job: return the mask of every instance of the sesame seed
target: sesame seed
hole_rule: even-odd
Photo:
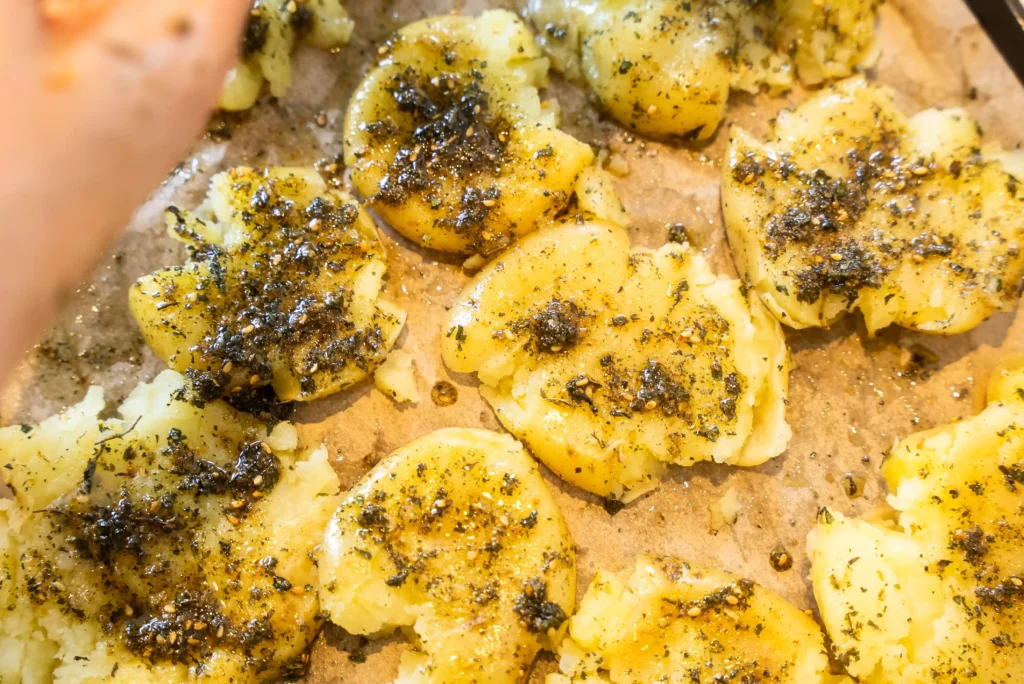
[[[658,403],[654,400],[650,400],[645,404],[644,409],[647,410],[652,410],[657,407]]]
[[[315,218],[309,221],[308,227],[310,231],[315,232],[319,231],[322,224],[321,219]]]
[[[172,645],[176,643],[177,639],[177,633],[172,631],[169,635],[169,643]]]
[[[261,475],[257,475],[253,480],[253,484],[256,486],[260,486],[262,484],[263,480],[263,476]]]
[[[300,596],[305,594],[305,590],[304,587],[298,586],[293,586],[290,591],[292,594]]]
[[[276,266],[280,264],[282,260],[282,258],[281,254],[274,254],[271,259],[271,265]]]
[[[240,500],[234,500],[229,503],[229,508],[236,510],[244,506],[244,502]]]
[[[647,112],[649,115],[653,115],[657,113],[658,109],[657,105],[653,104],[652,104],[647,108]]]
[[[59,592],[65,592],[66,587],[63,583],[59,581],[52,582],[52,587]]]
[[[130,617],[134,616],[134,611],[131,605],[125,605],[123,613],[124,612],[125,616]]]
[[[913,167],[912,172],[914,175],[921,176],[927,175],[929,173],[929,169],[923,166]]]
[[[1016,577],[1012,577],[1011,582],[1015,585],[1013,586],[1019,587],[1024,586],[1024,581]]]
[[[474,133],[474,128],[475,127],[472,126],[468,127],[465,133],[465,137],[468,138],[472,137]]]
[[[255,326],[251,324],[249,324],[243,328],[241,332],[243,335],[247,335],[251,333],[255,330]]]
[[[837,253],[831,253],[830,258],[834,261],[838,262],[843,260],[843,256],[841,254]]]
[[[688,617],[699,617],[702,613],[702,609],[697,606],[692,606],[687,612]]]
[[[223,637],[224,633],[224,626],[222,625],[220,626],[219,626],[217,631],[216,634],[217,638],[219,638]]]
[[[226,516],[227,519],[231,524],[236,526],[240,524],[240,520],[236,517],[230,514]]]
[[[156,500],[150,503],[149,510],[150,513],[154,513],[160,506],[160,502]]]
[[[222,370],[222,371],[226,373],[230,373],[233,367],[233,364],[230,360],[223,365]]]
[[[250,385],[255,385],[259,383],[261,378],[258,374],[255,374],[250,377],[249,381]]]
[[[262,497],[263,493],[257,490],[256,490],[251,493],[251,497],[257,499]]]
[[[730,605],[738,605],[739,601],[737,597],[730,595],[729,594],[726,598],[726,602]]]
[[[168,604],[162,607],[164,608],[162,609],[164,613],[172,614],[176,613],[176,607],[172,604]]]
[[[749,172],[745,177],[743,181],[744,184],[749,184],[755,179],[755,175],[753,172]]]
[[[493,207],[497,204],[496,200],[492,199],[486,199],[481,203],[486,207]]]

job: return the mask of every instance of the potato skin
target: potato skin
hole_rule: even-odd
[[[140,279],[129,292],[129,305],[151,350],[175,370],[188,375],[193,387],[209,398],[228,396],[237,404],[261,405],[267,388],[281,401],[307,401],[332,394],[362,379],[383,361],[405,323],[405,313],[380,296],[387,265],[386,254],[370,217],[350,196],[332,188],[312,169],[277,167],[264,170],[241,167],[214,176],[206,202],[194,213],[172,207],[167,213],[168,233],[187,245],[191,258],[185,266],[171,267]]]
[[[1012,310],[1020,294],[1024,270],[1024,194],[1013,172],[1013,156],[984,152],[978,127],[963,110],[928,110],[909,118],[894,105],[890,92],[855,78],[834,85],[778,117],[772,142],[762,144],[741,128],[733,127],[723,172],[722,204],[729,241],[742,275],[782,323],[792,328],[827,327],[850,311],[860,309],[870,334],[891,324],[937,334],[953,334],[970,330],[995,312]]]
[[[0,430],[0,447],[6,466],[0,472],[16,497],[0,503],[0,682],[51,682],[182,683],[200,680],[215,683],[264,681],[304,669],[303,653],[320,626],[314,550],[338,498],[338,481],[322,448],[310,454],[297,452],[295,427],[281,422],[269,433],[266,424],[217,401],[201,402],[189,393],[180,374],[166,370],[151,383],[139,385],[120,406],[118,418],[98,419],[104,406],[102,389],[91,388],[83,402],[34,426],[13,426]]]
[[[483,385],[481,393],[493,406],[500,421],[546,465],[566,481],[601,496],[628,502],[657,485],[667,462],[687,465],[703,460],[753,466],[783,452],[790,433],[784,417],[789,358],[780,328],[753,298],[744,297],[738,282],[717,278],[700,256],[681,245],[668,245],[655,252],[632,250],[624,228],[603,218],[582,218],[548,226],[520,241],[481,270],[452,306],[442,339],[442,358],[453,372],[476,372]]]
[[[590,147],[556,128],[557,103],[541,102],[537,89],[546,85],[547,65],[522,22],[507,11],[488,11],[478,17],[446,16],[429,18],[404,27],[382,49],[380,59],[363,80],[350,101],[345,122],[345,162],[361,195],[401,234],[420,245],[445,252],[490,256],[567,206],[579,172],[594,160]]]
[[[397,682],[426,684],[523,683],[536,653],[557,643],[564,633],[567,618],[575,604],[575,550],[569,531],[534,462],[513,438],[484,430],[443,429],[409,443],[384,459],[346,495],[327,528],[319,569],[324,603],[332,622],[355,634],[378,635],[401,627],[415,633],[418,649],[404,654]]]
[[[699,568],[672,557],[640,556],[632,570],[618,576],[599,569],[569,625],[570,636],[560,648],[560,674],[547,675],[546,684],[574,684],[592,681],[619,684],[646,684],[651,682],[718,681],[766,681],[788,684],[823,684],[836,681],[828,673],[828,663],[822,631],[813,619],[782,598],[752,582],[723,571]]]
[[[850,519],[835,511],[823,510],[808,540],[814,592],[836,654],[850,673],[867,684],[947,683],[977,679],[1002,684],[1016,682],[1024,662],[1024,550],[1024,517],[1020,505],[1020,480],[1024,478],[1024,370],[1018,364],[997,371],[990,385],[987,407],[978,416],[910,436],[894,446],[881,469],[890,490],[891,514],[884,518]]]

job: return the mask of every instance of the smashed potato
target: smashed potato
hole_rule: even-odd
[[[413,359],[408,353],[401,350],[392,350],[385,361],[374,371],[374,382],[378,390],[400,403],[410,402],[418,404],[419,396],[416,384],[415,364]]]
[[[688,465],[705,459],[745,466],[760,464],[783,451],[791,433],[783,415],[790,359],[780,327],[754,297],[745,297],[738,282],[716,277],[702,257],[687,246],[669,244],[655,252],[631,248],[626,230],[609,220],[583,214],[529,235],[484,268],[468,285],[452,308],[442,342],[442,357],[451,371],[478,373],[482,395],[492,404],[502,424],[560,477],[592,493],[627,502],[656,487],[667,462]],[[580,194],[590,202],[600,196]]]
[[[822,510],[808,541],[815,595],[838,658],[864,684],[950,684],[969,681],[1003,684],[1019,681],[1024,662],[1024,514],[1020,503],[1024,481],[1024,367],[996,373],[989,388],[987,408],[973,418],[913,435],[894,446],[881,469],[890,489],[891,519],[849,519],[834,511]]]
[[[653,682],[770,682],[784,684],[821,684],[838,681],[829,674],[823,634],[813,619],[777,595],[752,582],[721,571],[700,569],[673,558],[640,556],[631,575],[622,578],[599,569],[569,625],[569,636],[560,648],[560,674],[547,675],[546,684],[602,683],[607,684],[649,684]]]
[[[414,441],[389,456],[348,493],[328,527],[319,566],[324,605],[332,622],[355,634],[376,635],[401,627],[413,638],[418,649],[403,654],[397,684],[523,683],[537,651],[556,645],[575,602],[575,550],[566,525],[532,458],[510,437],[483,430],[444,429]]]
[[[305,671],[306,651],[320,625],[316,569],[311,555],[338,500],[338,481],[322,448],[307,456],[296,451],[296,429],[284,422],[272,429],[218,401],[203,403],[190,395],[180,375],[166,370],[150,384],[139,385],[121,405],[118,418],[98,419],[104,408],[102,389],[92,388],[82,403],[35,426],[16,426],[0,429],[0,474],[15,492],[15,499],[0,502],[0,681],[6,684],[45,682],[121,682],[125,683],[256,682]]]
[[[241,58],[226,77],[219,105],[223,110],[238,111],[252,108],[259,96],[266,81],[273,97],[283,97],[291,86],[292,51],[300,40],[320,49],[328,50],[340,47],[348,42],[354,29],[353,23],[338,0],[255,0],[243,36]]]
[[[804,83],[815,84],[824,80],[848,76],[857,67],[871,63],[876,55],[874,32],[878,0],[693,0],[529,0],[527,11],[554,66],[576,80],[586,82],[600,106],[626,127],[653,137],[707,140],[715,131],[724,116],[731,88],[755,93],[764,88],[781,93],[793,85],[795,70]]]
[[[722,200],[729,241],[740,270],[778,320],[793,328],[827,326],[852,309],[860,309],[871,334],[893,323],[931,333],[952,334],[969,330],[997,311],[1011,310],[1019,296],[1024,268],[1024,191],[1010,170],[1013,156],[984,153],[979,128],[963,110],[926,111],[908,118],[894,105],[890,92],[856,77],[832,86],[776,120],[773,142],[762,144],[741,128],[732,129],[723,178]]]
[[[214,176],[207,200],[194,214],[171,206],[167,213],[169,234],[188,245],[191,259],[185,266],[171,267],[142,278],[131,288],[129,305],[151,350],[174,369],[187,375],[199,394],[208,399],[226,395],[237,405],[269,385],[282,401],[306,401],[333,393],[363,378],[384,360],[404,324],[405,313],[380,297],[387,257],[371,219],[351,197],[328,187],[318,173],[310,169],[286,168],[255,169],[240,167]]]
[[[537,89],[545,85],[548,66],[523,23],[508,11],[488,11],[475,18],[459,16],[434,17],[406,26],[382,47],[379,59],[351,98],[345,122],[345,162],[359,191],[396,230],[421,245],[446,252],[490,255],[537,227],[539,222],[567,206],[577,175],[594,159],[590,147],[556,128],[557,106],[540,100]]]

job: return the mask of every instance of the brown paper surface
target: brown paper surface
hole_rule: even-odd
[[[794,357],[788,418],[794,434],[786,454],[763,466],[744,470],[710,464],[673,468],[660,488],[611,515],[598,499],[544,472],[577,542],[580,596],[598,567],[616,571],[629,567],[638,553],[673,554],[698,564],[716,566],[750,577],[805,608],[813,608],[803,543],[819,506],[827,505],[853,515],[884,504],[884,490],[877,471],[885,451],[896,439],[977,411],[990,369],[1007,353],[1024,349],[1024,315],[998,315],[968,334],[945,339],[892,328],[869,340],[859,316],[851,316],[828,331],[786,332]],[[232,127],[230,140],[204,140],[144,205],[90,278],[74,295],[60,320],[23,362],[14,381],[0,397],[0,424],[37,421],[81,399],[90,383],[106,387],[108,406],[115,406],[138,382],[151,379],[162,367],[143,344],[127,306],[127,290],[138,276],[184,260],[184,249],[165,234],[160,211],[171,201],[190,208],[202,200],[210,175],[233,165],[308,165],[341,152],[340,127],[348,97],[386,35],[409,21],[455,9],[472,14],[487,5],[480,1],[348,0],[349,10],[359,24],[352,44],[332,55],[302,48],[296,56],[293,89],[283,101],[262,104]],[[408,441],[445,426],[501,428],[469,376],[448,376],[438,353],[444,313],[468,279],[460,260],[421,250],[385,227],[381,228],[391,256],[387,296],[410,313],[398,345],[415,358],[421,401],[415,406],[394,404],[366,381],[335,396],[298,407],[293,417],[306,444],[325,441],[346,489],[383,456]],[[798,90],[784,98],[734,96],[725,125],[708,145],[698,148],[673,147],[630,138],[588,106],[585,92],[554,77],[548,94],[562,103],[564,128],[596,147],[613,147],[627,158],[631,172],[616,185],[633,219],[633,242],[655,248],[665,242],[668,223],[684,222],[693,241],[720,273],[735,274],[722,228],[718,179],[728,123],[739,123],[763,135],[777,110],[804,97]],[[891,0],[882,8],[879,27],[882,58],[871,76],[896,90],[900,104],[910,112],[932,106],[963,106],[979,120],[989,138],[1011,148],[1024,142],[1024,92],[960,0]],[[408,646],[399,635],[367,644],[328,625],[314,646],[309,682],[390,683],[396,674],[398,654]],[[712,533],[712,511],[729,488],[734,488],[742,507],[737,523]],[[442,409],[430,401],[431,385],[446,378],[458,385],[458,402]],[[780,574],[769,565],[769,553],[781,545],[796,559],[792,569]],[[863,496],[852,500],[845,492],[845,472],[867,477]],[[555,666],[555,657],[541,655],[530,681],[539,683]],[[914,350],[936,359],[921,373],[907,373]],[[365,663],[348,658],[354,649],[365,654]]]

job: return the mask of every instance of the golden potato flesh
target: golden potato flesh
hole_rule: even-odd
[[[781,684],[822,684],[835,681],[827,672],[828,664],[822,631],[812,618],[777,595],[752,582],[722,571],[700,569],[673,558],[640,556],[631,572],[621,577],[599,569],[569,626],[569,636],[560,648],[560,674],[548,675],[546,684],[580,684],[585,683],[630,684],[713,682],[769,682]]]
[[[792,86],[795,70],[806,84],[850,75],[854,68],[871,62],[875,57],[874,34],[877,0],[695,0],[529,0],[527,12],[556,68],[575,79],[585,81],[602,107],[620,123],[641,133],[657,137],[710,138],[723,118],[731,88],[756,93],[764,87],[777,93]]]
[[[590,147],[556,128],[557,106],[540,102],[537,89],[545,85],[548,66],[523,23],[508,11],[488,11],[478,17],[446,16],[427,19],[402,28],[381,50],[379,61],[369,72],[350,101],[345,124],[345,160],[357,189],[396,230],[419,244],[446,252],[492,254],[519,236],[534,230],[539,222],[567,205],[579,172],[594,160]]]
[[[417,649],[404,654],[396,684],[467,684],[523,682],[539,648],[551,648],[564,635],[564,624],[575,603],[575,551],[567,527],[531,457],[510,437],[483,430],[444,429],[417,440],[391,454],[349,492],[329,524],[319,566],[324,605],[331,621],[354,634],[376,635],[402,627],[414,639]]]
[[[808,540],[814,592],[837,656],[863,684],[949,684],[975,681],[996,684],[1018,682],[1024,667],[1024,447],[1024,368],[997,373],[990,388],[987,408],[975,417],[914,435],[895,445],[883,466],[893,512],[890,519],[849,519],[834,511],[823,510]]]
[[[762,144],[741,128],[732,129],[723,178],[722,201],[730,244],[741,272],[780,321],[793,328],[828,326],[852,309],[861,309],[870,333],[893,324],[933,333],[950,334],[967,331],[996,311],[1012,309],[1019,295],[1024,267],[1024,191],[1001,157],[983,154],[979,127],[962,110],[926,111],[908,119],[893,103],[890,92],[856,79],[841,82],[778,117],[772,142]]]
[[[236,111],[248,109],[254,105],[261,92],[265,81],[273,97],[283,97],[291,86],[292,52],[300,40],[326,51],[348,43],[354,28],[353,23],[338,0],[254,0],[242,40],[242,52],[239,62],[227,75],[221,95],[220,107],[225,110]]]
[[[258,682],[304,671],[307,647],[320,625],[316,570],[312,553],[338,500],[338,482],[322,448],[308,456],[297,453],[294,427],[280,422],[273,430],[219,401],[199,402],[183,386],[183,377],[167,370],[150,384],[139,385],[119,408],[119,418],[99,419],[104,404],[100,388],[91,389],[82,403],[35,426],[16,426],[0,429],[0,473],[15,492],[15,500],[0,500],[0,679],[4,684],[106,682],[167,684],[181,682]]]
[[[271,386],[279,399],[305,401],[331,394],[363,378],[384,360],[404,324],[405,313],[380,297],[387,257],[371,219],[350,196],[329,188],[313,169],[273,168],[262,171],[241,167],[214,176],[206,202],[194,214],[174,207],[167,212],[169,232],[188,246],[191,258],[185,266],[168,268],[140,279],[130,292],[130,307],[151,350],[175,370],[187,374],[196,390],[207,399],[227,395],[237,404]]]
[[[442,357],[452,371],[478,373],[484,397],[491,403],[503,425],[560,477],[595,494],[626,502],[655,487],[668,462],[686,465],[705,460],[753,466],[782,453],[791,434],[783,416],[790,362],[781,329],[755,298],[745,297],[738,282],[715,277],[702,257],[685,246],[670,244],[655,252],[631,249],[626,230],[608,220],[582,217],[537,231],[494,260],[473,279],[452,308],[442,341]]]

